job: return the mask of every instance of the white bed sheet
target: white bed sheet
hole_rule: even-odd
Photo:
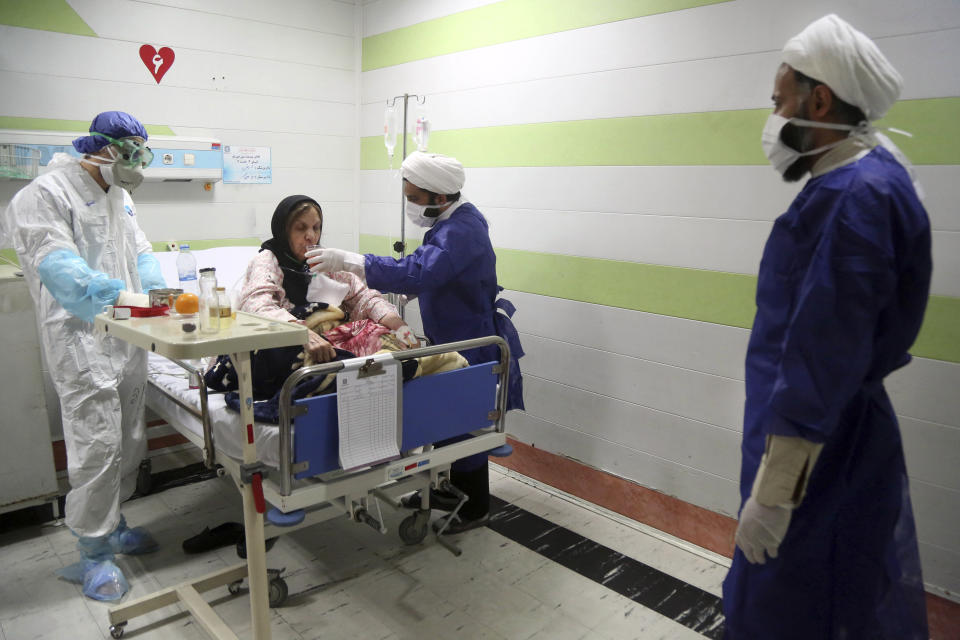
[[[203,438],[203,428],[200,419],[173,401],[167,394],[200,411],[199,389],[190,389],[185,370],[166,358],[153,353],[148,353],[148,378],[154,385],[147,385],[146,404],[155,410],[161,409],[163,415],[172,417],[176,422]],[[243,442],[246,437],[245,431],[240,422],[240,414],[227,408],[222,394],[210,392],[208,396],[208,408],[214,442],[218,455],[225,454],[237,460],[242,459]],[[275,468],[279,468],[279,427],[272,424],[254,423],[254,437],[258,458],[267,465]]]

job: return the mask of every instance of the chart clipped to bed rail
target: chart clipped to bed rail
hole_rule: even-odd
[[[402,414],[402,400],[401,389],[402,377],[400,363],[389,354],[380,354],[375,356],[344,361],[344,369],[337,374],[337,398],[340,465],[346,470],[369,465],[399,457],[400,421]]]

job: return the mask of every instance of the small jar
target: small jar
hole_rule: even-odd
[[[229,324],[235,315],[232,309],[231,300],[229,295],[224,287],[217,287],[217,292],[218,308],[221,326],[221,328]]]
[[[220,318],[218,306],[216,273],[214,268],[202,268],[200,272],[200,280],[199,284],[200,292],[200,331],[205,334],[216,333],[220,328]]]

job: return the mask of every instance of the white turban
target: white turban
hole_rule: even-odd
[[[809,77],[825,84],[842,100],[861,109],[870,122],[882,118],[899,97],[902,86],[902,77],[869,38],[833,13],[813,22],[799,34],[788,41],[782,51],[782,60],[791,67]]]
[[[454,158],[438,154],[415,151],[408,156],[402,163],[401,172],[402,177],[418,187],[437,194],[455,194],[461,190],[465,181],[464,170],[462,164]]]

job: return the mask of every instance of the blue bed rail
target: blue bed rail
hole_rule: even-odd
[[[500,362],[488,362],[412,380],[403,384],[401,452],[494,425],[503,432],[509,369],[509,348],[504,340],[496,336],[475,339],[395,352],[394,359],[402,360],[470,349],[495,344],[500,348]],[[304,478],[339,469],[339,445],[336,396],[332,394],[290,402],[290,393],[302,379],[334,373],[344,368],[342,362],[331,362],[300,369],[289,376],[280,393],[280,459],[281,495],[290,495],[294,478]]]

